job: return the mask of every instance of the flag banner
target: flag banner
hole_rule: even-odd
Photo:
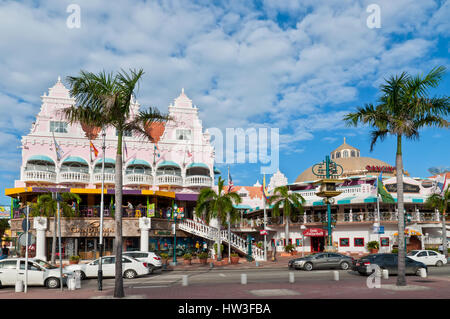
[[[155,203],[153,203],[148,206],[149,207],[147,213],[147,217],[155,217]]]
[[[439,194],[443,195],[445,192],[445,191],[449,186],[447,183],[447,173],[444,173],[444,174],[437,177],[436,180],[436,192]]]
[[[377,190],[379,195],[381,196],[382,202],[387,203],[393,203],[394,205],[395,201],[394,198],[389,193],[384,185],[382,181],[382,174],[381,172],[376,182],[377,184]]]
[[[232,179],[229,169],[228,167],[228,193],[231,192],[232,189],[234,185]]]
[[[57,160],[60,161],[63,155],[63,154],[62,150],[58,144],[57,145],[56,139],[53,132],[52,131],[54,144],[55,145],[55,149],[57,157]]]
[[[154,148],[158,158],[160,157],[160,151],[156,143],[154,146]]]
[[[265,175],[264,173],[263,182],[262,189],[263,195],[267,203],[268,201],[269,203],[270,197],[266,186],[266,182]]]
[[[96,148],[92,142],[91,140],[90,143],[90,147],[92,152],[94,153],[96,159],[98,157],[98,153],[99,153],[98,149]]]
[[[4,205],[6,206],[0,206],[0,219],[10,219],[11,217],[11,208],[12,207]]]

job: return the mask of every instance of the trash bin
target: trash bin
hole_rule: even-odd
[[[75,289],[80,289],[81,287],[81,271],[77,270],[77,272],[76,270],[74,274],[75,284]]]
[[[24,284],[22,280],[18,280],[17,282],[16,280],[15,287],[15,292],[23,292],[24,290]]]

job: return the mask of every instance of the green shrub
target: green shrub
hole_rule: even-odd
[[[168,257],[169,257],[167,253],[161,253],[160,255],[162,259],[168,259]]]
[[[367,248],[370,249],[379,249],[379,242],[377,241],[369,241],[367,244]]]
[[[391,253],[393,253],[397,254],[398,253],[398,249],[392,249]]]
[[[192,259],[192,255],[189,253],[187,253],[183,255],[183,259],[186,260],[191,260]]]
[[[214,247],[215,254],[217,255],[218,254],[217,247],[217,243],[215,243],[213,247]],[[224,246],[222,243],[220,247],[221,248],[221,252],[225,251],[224,250]]]
[[[294,251],[295,249],[294,245],[290,244],[289,244],[285,246],[285,249],[284,247],[285,252],[289,253]]]
[[[197,257],[200,259],[207,259],[208,257],[208,253],[206,252],[201,252],[203,253],[199,253]]]
[[[74,256],[70,256],[70,261],[75,261],[75,262],[80,260],[80,256],[72,255]]]

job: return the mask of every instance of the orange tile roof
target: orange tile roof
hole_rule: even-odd
[[[263,197],[263,195],[261,187],[255,186],[233,186],[232,192],[237,192],[243,188],[248,191],[249,195],[249,196],[252,200],[254,198],[258,198],[262,199]]]
[[[445,174],[447,179],[450,179],[450,172],[445,172],[447,173],[443,173],[429,177],[430,178],[436,178],[437,176],[441,176]]]
[[[160,138],[164,132],[165,128],[165,123],[159,122],[152,122],[148,128],[146,128],[146,132],[152,137],[154,142],[157,143],[159,142]]]

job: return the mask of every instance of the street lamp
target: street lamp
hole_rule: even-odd
[[[166,216],[169,222],[171,221],[174,222],[173,227],[174,236],[173,255],[173,263],[174,267],[177,263],[176,256],[176,226],[178,219],[183,221],[184,217],[184,213],[183,208],[179,210],[177,205],[176,203],[172,205],[172,209],[169,209],[166,214]]]
[[[303,233],[305,229],[306,231],[306,227],[303,223],[300,227],[300,228],[302,232],[302,257],[304,257],[304,244],[305,246],[304,239],[304,235]]]
[[[103,245],[103,226],[104,204],[104,184],[105,176],[104,172],[105,158],[105,149],[106,151],[105,141],[106,133],[104,128],[103,127],[102,133],[103,141],[102,148],[103,152],[102,161],[102,169],[101,173],[102,177],[101,190],[100,216],[100,223],[99,246],[99,252],[98,275],[98,290],[101,291],[102,289],[102,278],[103,280],[102,271],[102,267]]]

